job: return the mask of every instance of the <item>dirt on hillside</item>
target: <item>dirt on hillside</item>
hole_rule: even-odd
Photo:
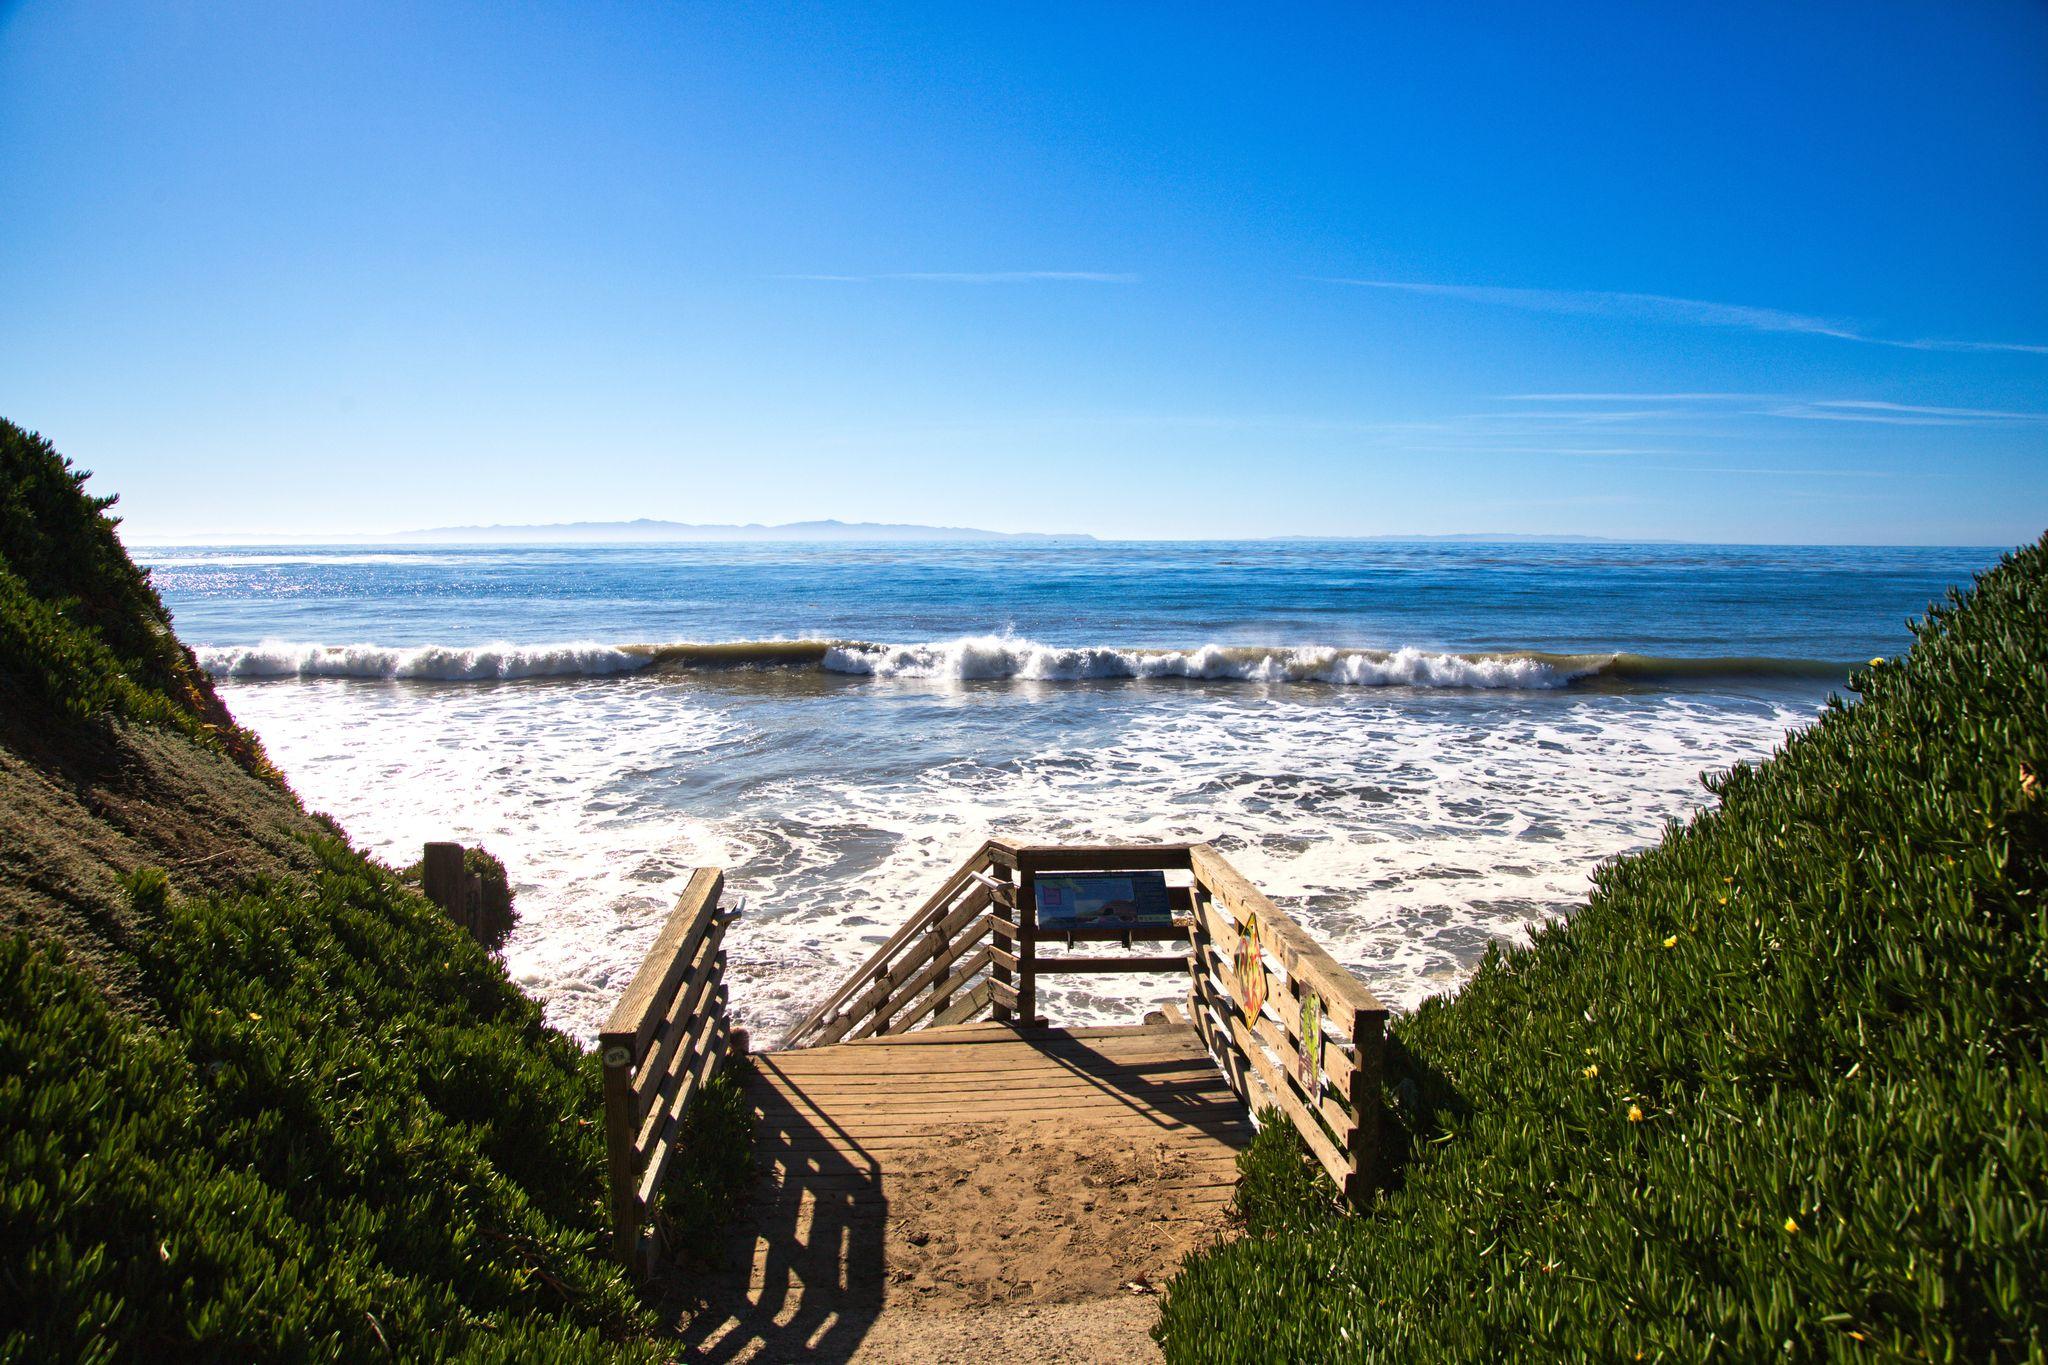
[[[179,895],[229,893],[262,879],[310,871],[314,861],[305,839],[335,830],[302,810],[287,789],[252,775],[229,758],[175,732],[111,721],[86,723],[55,732],[0,714],[0,927],[61,944],[67,959],[96,978],[116,1006],[146,1017],[154,1013],[134,967],[134,946],[141,926],[117,879],[139,867],[161,867]]]

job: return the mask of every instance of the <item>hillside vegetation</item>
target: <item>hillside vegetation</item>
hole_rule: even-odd
[[[1604,866],[1587,905],[1519,950],[1495,950],[1456,997],[1432,1001],[1393,1026],[1391,1123],[1398,1148],[1386,1193],[1363,1215],[1340,1214],[1307,1171],[1285,1124],[1271,1125],[1244,1160],[1246,1237],[1190,1259],[1169,1288],[1158,1334],[1171,1361],[1570,1359],[2036,1360],[2048,1355],[2048,671],[2048,540],[2015,554],[1919,623],[1911,653],[1857,674],[1858,701],[1836,705],[1767,761],[1715,779],[1719,803],[1648,850]]]
[[[0,1284],[0,1360],[468,1358],[526,1361],[648,1355],[645,1311],[604,1255],[599,1080],[592,1060],[550,1028],[495,961],[416,894],[302,810],[176,640],[158,597],[121,549],[105,506],[45,441],[0,421]]]

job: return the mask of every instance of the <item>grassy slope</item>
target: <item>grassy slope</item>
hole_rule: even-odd
[[[300,810],[170,633],[168,615],[114,538],[111,520],[47,443],[0,422],[0,907],[0,1277],[10,1309],[0,1321],[0,1359],[340,1358],[437,1353],[476,1358],[616,1358],[645,1327],[644,1312],[602,1254],[602,1155],[596,1070],[507,980],[501,967],[417,896]]]
[[[2048,540],[2019,552],[1921,625],[1911,654],[1858,675],[1859,702],[1837,707],[1769,760],[1717,782],[1721,802],[1647,851],[1604,867],[1587,905],[1522,951],[1495,951],[1456,998],[1431,1002],[1396,1024],[1394,1126],[1404,1153],[1392,1189],[1365,1216],[1339,1217],[1302,1177],[1291,1134],[1265,1134],[1247,1163],[1247,1238],[1191,1259],[1169,1289],[1160,1334],[1173,1361],[1300,1359],[2043,1359],[2048,1333],[2048,775]]]

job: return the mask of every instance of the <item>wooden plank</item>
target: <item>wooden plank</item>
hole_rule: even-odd
[[[1131,1059],[1092,1063],[1077,1061],[1063,1065],[940,1065],[915,1069],[835,1074],[825,1071],[773,1073],[778,1083],[793,1086],[880,1089],[948,1085],[998,1086],[1060,1080],[1090,1086],[1142,1085],[1184,1077],[1217,1077],[1217,1071],[1205,1052],[1189,1057]]]
[[[1253,1037],[1241,1018],[1229,1015],[1225,1020],[1238,1052],[1249,1060],[1275,1104],[1290,1120],[1309,1148],[1347,1197],[1357,1190],[1356,1172],[1346,1152],[1333,1142]]]
[[[1112,1025],[1069,1027],[1029,1027],[1019,1024],[997,1024],[987,1029],[934,1031],[930,1030],[895,1037],[852,1040],[841,1046],[951,1046],[1022,1045],[1038,1047],[1069,1041],[1100,1041],[1121,1037],[1170,1036],[1175,1030],[1165,1025]],[[761,1056],[799,1057],[819,1049],[793,1049]]]
[[[1232,1007],[1218,1002],[1210,991],[1198,985],[1190,989],[1188,1007],[1213,1059],[1247,1107],[1248,1112],[1255,1113],[1268,1107],[1278,1108],[1278,1103],[1229,1037],[1224,1011]]]
[[[1017,867],[1024,873],[1085,871],[1184,870],[1189,868],[1190,846],[1185,844],[1106,844],[1102,845],[1027,845],[1016,848]]]
[[[763,1181],[764,1207],[780,1216],[766,1221],[788,1223],[788,1210],[810,1211],[803,1206],[810,1200],[829,1201],[829,1207],[817,1210],[815,1226],[861,1221],[888,1214],[891,1195],[901,1195],[905,1181],[880,1169],[799,1170],[788,1171],[786,1179]],[[1216,1216],[1235,1194],[1235,1185],[1206,1181],[1184,1187],[1188,1204],[1200,1210],[1194,1217],[1162,1219],[1168,1221],[1215,1223]],[[957,1360],[970,1358],[950,1355],[938,1359]]]
[[[907,1050],[899,1055],[915,1059],[916,1065],[877,1067],[855,1065],[802,1068],[760,1066],[762,1073],[792,1084],[814,1084],[828,1080],[839,1084],[884,1086],[926,1082],[939,1083],[962,1077],[989,1083],[1039,1076],[1066,1077],[1093,1081],[1185,1074],[1210,1074],[1213,1066],[1202,1050],[1142,1053],[1118,1056],[1088,1055],[1014,1057],[984,1050],[978,1059],[945,1056],[930,1049]]]
[[[691,962],[698,939],[709,931],[723,884],[723,872],[714,868],[696,868],[654,944],[620,998],[600,1036],[600,1047],[629,1046],[636,1060],[644,1055],[651,1032],[661,1019],[672,994]]]
[[[1250,1118],[1238,1111],[1233,1114],[1160,1115],[1123,1117],[1100,1109],[1080,1116],[1068,1111],[1049,1110],[1041,1114],[979,1121],[995,1127],[1072,1127],[1076,1122],[1117,1139],[1213,1147],[1220,1153],[1230,1153],[1255,1130]],[[779,1109],[773,1112],[757,1108],[750,1111],[757,1126],[755,1149],[767,1152],[788,1143],[825,1141],[855,1144],[890,1143],[942,1145],[960,1133],[962,1121],[938,1112],[900,1116],[851,1128],[809,1115]]]
[[[1141,1114],[1152,1126],[1183,1124],[1197,1127],[1210,1122],[1237,1122],[1244,1117],[1235,1093],[1224,1091],[1217,1098],[1163,1097],[1135,1103],[1127,1097],[1075,1095],[1050,1097],[1024,1108],[996,1094],[976,1099],[956,1095],[909,1099],[884,1111],[899,1118],[942,1117],[952,1123],[1034,1121],[1056,1116]],[[828,1124],[848,1116],[845,1108],[831,1103],[813,1104],[787,1096],[758,1102],[755,1110],[765,1123]],[[1312,1135],[1311,1146],[1319,1140],[1337,1166],[1348,1168],[1327,1136]]]
[[[1154,972],[1187,972],[1190,959],[1188,954],[1169,955],[1097,956],[1054,956],[1040,957],[1035,960],[1036,972],[1043,974],[1133,973]]]
[[[905,1138],[869,1149],[823,1147],[777,1150],[773,1165],[764,1169],[771,1205],[782,1203],[803,1189],[818,1187],[825,1178],[852,1175],[860,1185],[881,1185],[876,1193],[886,1195],[906,1180],[890,1166],[905,1155],[930,1145],[933,1134],[918,1138]],[[1176,1167],[1168,1177],[1176,1200],[1225,1202],[1237,1187],[1236,1150],[1205,1137],[1157,1142],[1134,1136],[1130,1145],[1144,1149],[1164,1149]],[[1120,1140],[1112,1134],[1106,1141]]]
[[[774,1093],[845,1113],[892,1112],[893,1105],[958,1098],[974,1102],[985,1096],[999,1095],[1022,1110],[1035,1103],[1065,1096],[1103,1097],[1141,1106],[1163,1099],[1202,1098],[1234,1098],[1234,1093],[1221,1075],[1212,1066],[1207,1075],[1186,1074],[1138,1084],[1095,1084],[1073,1078],[1045,1076],[998,1083],[981,1082],[837,1087],[821,1085],[776,1086]]]
[[[976,975],[989,967],[993,949],[985,943],[947,978],[890,1023],[886,1032],[896,1034],[907,1032],[936,1010],[955,993],[966,988]],[[952,960],[950,952],[947,959],[933,964],[933,971],[943,970]],[[964,940],[958,947],[963,950],[967,945]]]
[[[870,984],[866,991],[814,1026],[811,1046],[827,1045],[884,1025],[895,1001],[902,995],[905,983],[950,946],[961,929],[970,925],[989,903],[988,893],[975,887],[913,942],[907,941],[903,950],[893,961],[885,961],[878,953],[862,970]],[[965,941],[970,944],[987,931],[977,926]]]
[[[1354,1055],[1355,1045],[1334,1035],[1334,1027],[1326,1023],[1323,1038],[1323,1070],[1332,1087],[1339,1091],[1354,1108],[1358,1102],[1358,1085],[1365,1071]],[[1268,970],[1268,1002],[1280,1022],[1273,1027],[1284,1028],[1290,1050],[1298,1052],[1302,1044],[1298,984]],[[1226,943],[1220,930],[1207,959],[1211,972],[1233,981],[1235,942]],[[1270,1016],[1264,1022],[1274,1024]]]
[[[905,1049],[903,1056],[917,1059],[914,1065],[868,1067],[856,1065],[852,1057],[846,1067],[782,1068],[760,1066],[761,1073],[792,1085],[825,1084],[885,1086],[961,1079],[961,1083],[998,1084],[1035,1077],[1070,1078],[1079,1085],[1170,1076],[1210,1074],[1207,1054],[1198,1048],[1191,1051],[1147,1052],[1118,1056],[1080,1054],[1024,1059],[980,1049],[978,1057],[940,1055],[929,1049]]]
[[[1234,1096],[1228,1104],[1130,1112],[1103,1105],[1037,1105],[1028,1112],[1007,1111],[996,1105],[967,1112],[931,1107],[894,1116],[892,1120],[849,1127],[834,1114],[781,1106],[757,1107],[750,1112],[759,1130],[754,1142],[758,1151],[778,1143],[821,1135],[857,1145],[889,1138],[913,1139],[933,1148],[948,1145],[964,1126],[1086,1128],[1128,1139],[1214,1141],[1228,1146],[1249,1138],[1253,1125]]]
[[[991,1003],[991,984],[985,980],[958,1000],[949,1005],[934,1017],[933,1026],[944,1027],[968,1020],[988,1009]]]
[[[1136,941],[1166,941],[1184,939],[1192,919],[1182,917],[1166,925],[1142,925],[1129,928],[1089,927],[1059,930],[1035,929],[1035,941],[1042,943]]]
[[[1350,1133],[1357,1126],[1351,1116],[1363,1110],[1370,1112],[1376,1099],[1377,1087],[1367,1085],[1370,1075],[1336,1038],[1324,1031],[1320,1068],[1325,1079],[1319,1110],[1340,1136]],[[1255,1033],[1284,1058],[1290,1080],[1294,1080],[1303,1045],[1297,984],[1268,972],[1269,991],[1267,1007],[1251,1025]],[[1207,950],[1211,973],[1221,974],[1230,959],[1222,955],[1220,942]]]

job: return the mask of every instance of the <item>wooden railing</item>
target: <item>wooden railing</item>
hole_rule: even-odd
[[[994,841],[984,844],[853,974],[781,1040],[782,1048],[814,1046],[909,1030],[927,1022],[943,1024],[971,1019],[990,1009],[1008,1011],[1018,1003],[1010,977],[1015,961],[991,941],[997,920],[1009,924],[1016,903],[1009,869],[996,860]]]
[[[1386,1007],[1209,845],[1197,845],[1189,851],[1196,907],[1189,1013],[1233,1087],[1255,1111],[1270,1104],[1284,1113],[1348,1200],[1362,1201],[1375,1174]]]
[[[1188,1014],[1235,1091],[1256,1111],[1270,1105],[1282,1112],[1349,1199],[1362,1197],[1374,1173],[1386,1010],[1366,988],[1207,844],[1063,846],[985,842],[869,960],[781,1040],[784,1048],[814,1046],[968,1020],[984,1014],[1038,1025],[1037,978],[1056,973],[1184,973],[1189,979]],[[1036,920],[1036,879],[1043,873],[1165,871],[1173,924],[1125,928],[1041,929]],[[1127,950],[1146,940],[1186,942],[1189,950],[1153,954],[1074,952],[1075,947],[1120,944]]]
[[[695,1098],[732,1053],[745,1051],[745,1035],[728,1027],[723,935],[733,916],[721,911],[722,872],[703,867],[694,872],[654,944],[615,1007],[600,1036],[610,1193],[615,1255],[637,1274],[646,1275],[658,1250],[654,1210],[663,1181],[679,1149],[683,1122]]]

